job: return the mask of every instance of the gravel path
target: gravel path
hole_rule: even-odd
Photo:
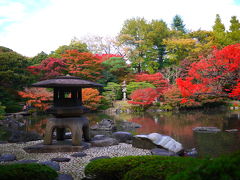
[[[0,154],[14,154],[17,156],[17,160],[38,160],[41,162],[45,161],[49,161],[53,158],[60,157],[64,157],[72,159],[68,162],[63,162],[59,163],[60,165],[60,173],[69,174],[75,179],[73,180],[81,180],[84,175],[83,170],[84,172],[84,168],[89,162],[89,160],[95,157],[103,156],[118,157],[122,156],[139,155],[150,155],[150,151],[148,150],[141,149],[135,148],[130,144],[121,143],[118,145],[106,147],[94,147],[83,151],[88,155],[84,157],[72,157],[71,155],[75,153],[76,152],[70,152],[64,153],[66,152],[56,153],[27,153],[23,150],[23,146],[24,147],[36,144],[41,142],[43,141],[32,141],[34,142],[30,142],[19,144],[14,143],[0,144]]]

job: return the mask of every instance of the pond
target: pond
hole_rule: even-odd
[[[200,111],[178,112],[169,112],[151,113],[129,114],[114,114],[110,115],[102,113],[98,113],[86,114],[90,121],[91,126],[92,125],[104,119],[111,119],[116,122],[123,121],[128,121],[137,123],[141,125],[142,127],[132,131],[133,134],[147,134],[155,132],[162,134],[168,135],[172,137],[176,140],[183,144],[184,148],[187,149],[196,148],[200,156],[218,156],[222,154],[235,151],[240,149],[240,111],[231,111],[215,110],[209,111]],[[26,122],[26,126],[24,127],[26,131],[34,131],[42,135],[44,134],[44,130],[47,120],[47,116],[40,116],[36,117],[30,117]],[[193,128],[197,127],[200,126],[213,126],[221,129],[221,132],[215,133],[201,133],[193,132]],[[238,132],[227,132],[225,131],[230,129],[238,129]],[[125,130],[120,128],[116,129],[123,131]]]

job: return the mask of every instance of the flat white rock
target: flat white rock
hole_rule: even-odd
[[[154,144],[162,146],[163,148],[168,149],[168,150],[176,153],[177,153],[184,149],[183,148],[182,144],[178,142],[171,137],[170,136],[162,135],[158,133],[152,133],[148,135],[137,135],[134,137],[145,138],[146,138],[152,141]]]

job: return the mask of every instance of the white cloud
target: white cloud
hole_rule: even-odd
[[[214,22],[217,13],[220,15],[224,23],[228,25],[231,16],[236,15],[240,19],[240,7],[234,5],[234,0],[203,0],[199,1],[193,0],[137,0],[120,0],[122,1],[106,0],[52,0],[49,6],[27,17],[25,16],[23,20],[11,25],[6,28],[6,33],[0,34],[0,41],[1,45],[8,47],[24,55],[33,56],[42,51],[49,52],[56,49],[61,45],[69,43],[71,39],[75,36],[79,38],[90,34],[99,35],[116,35],[120,30],[125,20],[137,16],[146,18],[147,20],[156,19],[162,19],[170,24],[174,15],[178,14],[181,15],[187,28],[194,30],[196,30],[200,28],[210,30]],[[10,11],[19,12],[21,15],[22,10],[13,7]],[[6,12],[9,18],[11,13]]]

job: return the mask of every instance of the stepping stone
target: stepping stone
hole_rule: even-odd
[[[100,157],[96,157],[89,160],[92,161],[100,159],[111,159],[111,157],[107,156],[98,156]]]
[[[52,158],[51,161],[62,162],[68,162],[72,159],[68,158],[64,158],[59,157],[55,158]]]
[[[155,149],[151,149],[151,153],[152,155],[167,156],[176,156],[176,153],[169,151],[166,150],[161,148],[153,148]]]
[[[117,140],[113,138],[106,137],[105,139],[99,140],[91,141],[92,146],[98,147],[111,146],[119,144]]]
[[[46,161],[38,163],[41,164],[49,166],[54,169],[54,170],[59,171],[60,169],[59,163],[52,161]]]
[[[2,162],[15,161],[16,159],[16,155],[12,154],[2,154],[0,158],[0,162]]]
[[[113,135],[114,138],[116,139],[120,142],[125,142],[129,141],[133,139],[133,137],[132,133],[119,131],[118,132],[114,132]]]
[[[57,180],[74,180],[72,176],[67,174],[59,174]]]
[[[74,157],[83,157],[87,156],[87,154],[83,152],[77,152],[79,153],[75,153],[70,156]]]
[[[19,160],[21,161],[17,161],[17,163],[23,164],[34,163],[38,162],[38,160]]]

